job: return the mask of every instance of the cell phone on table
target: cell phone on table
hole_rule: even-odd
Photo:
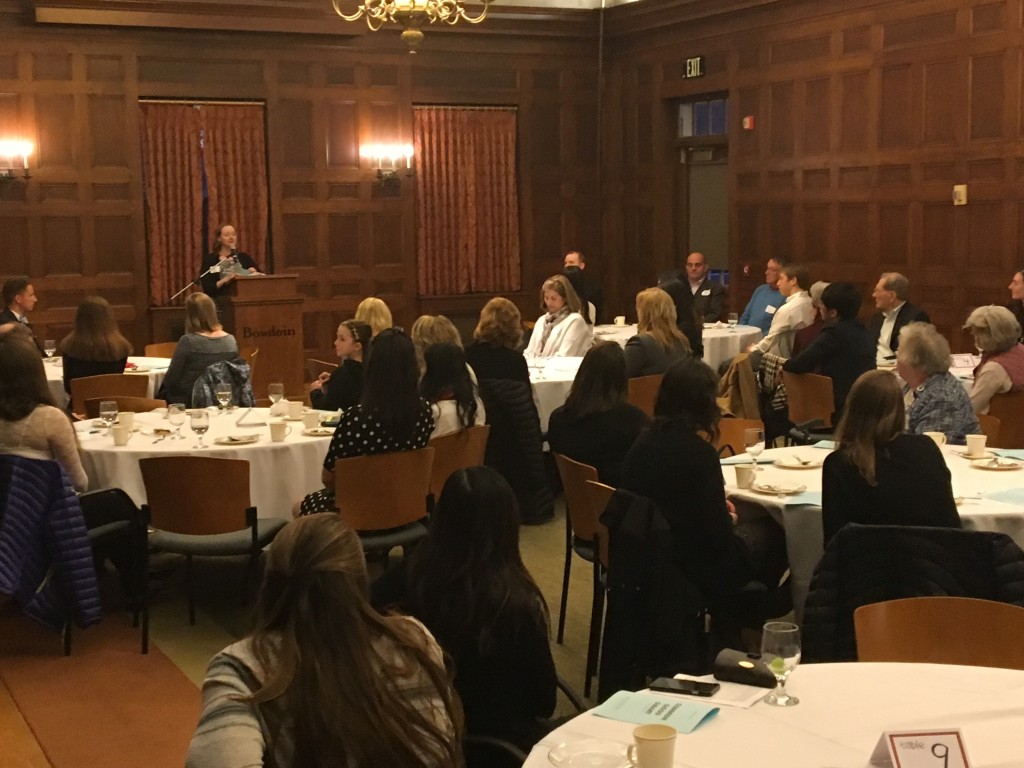
[[[690,680],[683,680],[666,677],[659,677],[648,686],[652,691],[710,697],[720,690],[720,684],[716,683],[702,682]]]

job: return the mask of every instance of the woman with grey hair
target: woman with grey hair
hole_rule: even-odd
[[[900,332],[896,369],[914,398],[907,411],[907,432],[918,434],[931,431],[944,433],[949,444],[964,445],[967,435],[980,433],[980,426],[969,397],[961,382],[949,372],[951,361],[949,344],[930,323],[915,322],[907,325]]]
[[[971,332],[976,346],[982,355],[981,361],[974,371],[974,384],[970,394],[971,402],[976,413],[987,413],[992,395],[1024,389],[1024,345],[1018,341],[1021,335],[1021,326],[1010,310],[1002,306],[990,305],[973,310],[962,328]]]

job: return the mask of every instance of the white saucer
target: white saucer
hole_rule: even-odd
[[[977,459],[971,461],[971,466],[975,468],[991,471],[1012,471],[1024,468],[1024,463],[1013,459],[997,458],[991,459]]]
[[[551,763],[559,768],[626,768],[630,765],[625,755],[625,747],[621,744],[593,739],[583,739],[579,741],[562,743],[552,748],[548,754],[548,758]]]
[[[313,428],[303,429],[302,434],[306,436],[317,437],[326,437],[333,436],[335,432],[335,428],[325,427],[317,427]]]
[[[755,483],[750,487],[754,492],[776,496],[796,495],[807,490],[805,485],[790,483]]]
[[[795,456],[792,457],[777,457],[774,461],[774,466],[786,469],[814,469],[823,467],[823,459],[798,460]]]
[[[247,435],[224,436],[216,438],[213,442],[218,445],[238,445],[251,444],[259,441],[260,437],[258,434],[251,434]]]

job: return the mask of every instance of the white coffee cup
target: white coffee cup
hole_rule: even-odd
[[[676,729],[668,725],[656,724],[646,724],[634,728],[633,733],[634,743],[629,745],[627,749],[627,759],[631,765],[640,768],[672,768],[674,760],[675,745],[677,734]]]
[[[935,442],[937,446],[941,447],[946,444],[947,440],[946,436],[943,432],[930,431],[928,432],[924,432],[923,434],[929,437]]]
[[[749,489],[752,485],[756,476],[756,467],[745,465],[735,465],[735,469],[737,486],[742,489]]]
[[[967,455],[971,457],[978,458],[984,457],[986,453],[987,436],[983,434],[972,434],[966,436]]]
[[[291,427],[283,422],[271,422],[269,425],[272,442],[282,442],[291,431]]]
[[[626,317],[621,315],[614,317],[613,321],[615,325],[620,326],[624,326],[626,323]]]
[[[115,446],[126,446],[132,434],[131,428],[119,423],[112,426],[110,430]]]
[[[294,420],[298,420],[302,419],[305,406],[303,402],[299,401],[288,401],[288,418]]]
[[[311,411],[303,414],[303,424],[306,429],[312,429],[317,428],[320,424],[320,415],[315,411]]]
[[[125,427],[130,431],[134,428],[134,424],[135,412],[120,411],[118,415],[117,423]]]

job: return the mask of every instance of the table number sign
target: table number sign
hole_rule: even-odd
[[[948,730],[884,732],[876,745],[870,760],[872,765],[889,766],[896,768],[971,768],[960,730]]]

